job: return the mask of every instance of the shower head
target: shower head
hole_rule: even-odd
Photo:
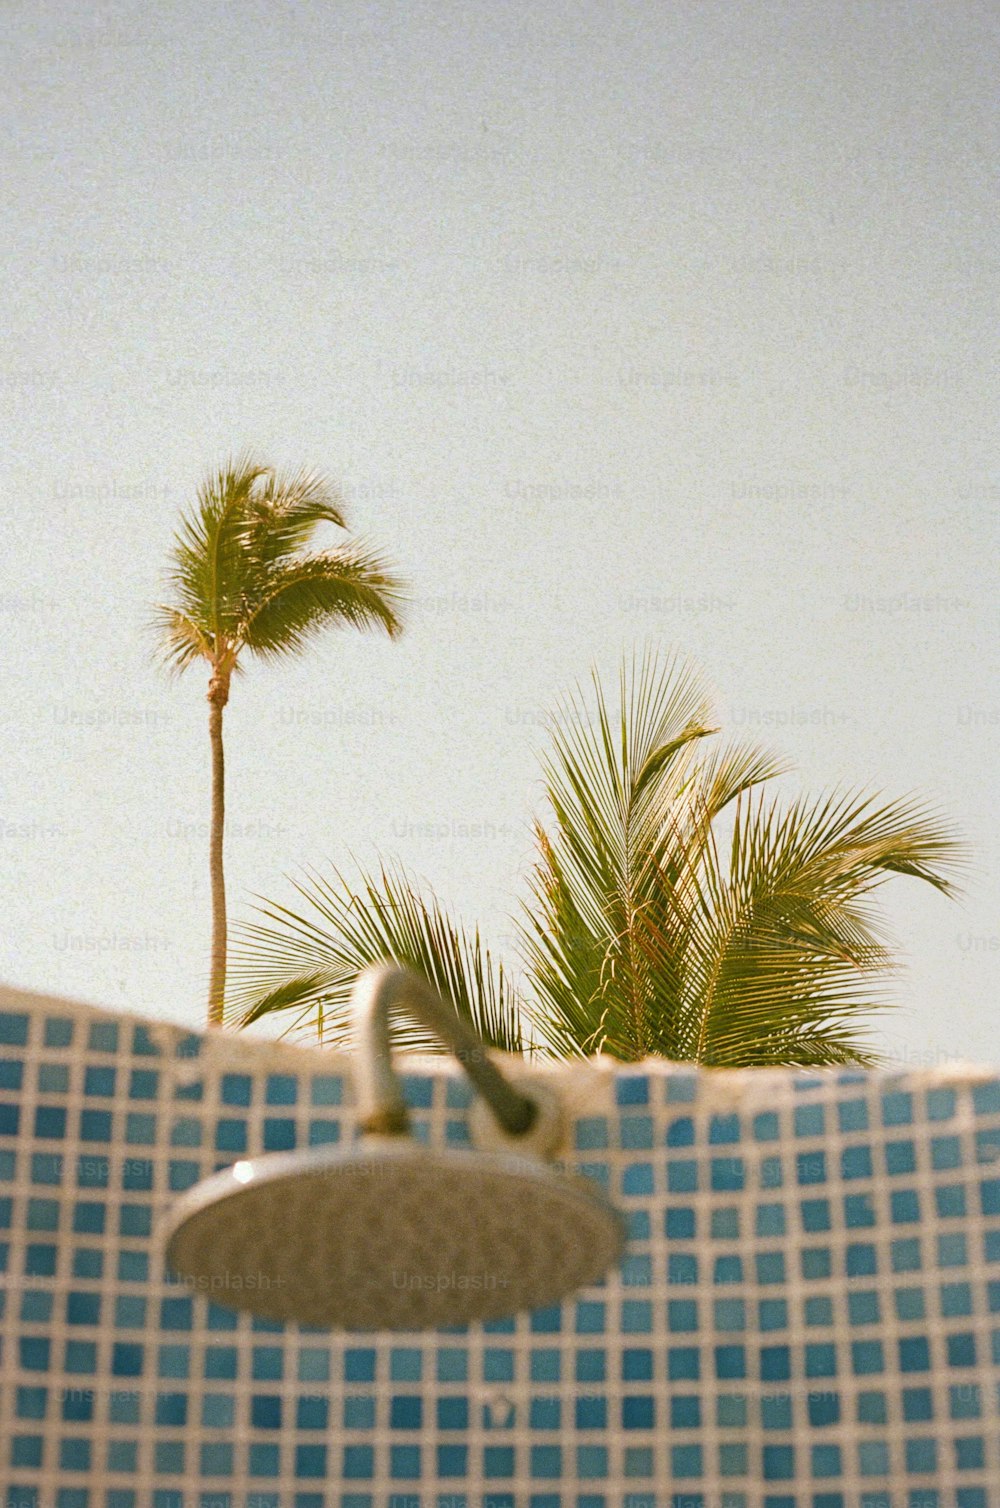
[[[624,1222],[592,1183],[558,1173],[540,1159],[554,1151],[560,1122],[552,1091],[524,1094],[502,1076],[478,1039],[423,981],[394,965],[383,965],[360,976],[353,1000],[362,1036],[355,1071],[363,1134],[352,1147],[270,1155],[239,1162],[183,1194],[171,1211],[167,1236],[167,1262],[194,1290],[271,1319],[319,1327],[363,1329],[420,1329],[491,1319],[554,1303],[602,1275],[617,1261],[624,1242]],[[452,1047],[497,1118],[489,1140],[502,1150],[432,1149],[410,1139],[403,1093],[390,1062],[388,1016],[398,1006],[436,1030]]]
[[[367,1137],[350,1150],[324,1149],[239,1163],[193,1189],[176,1207],[168,1252],[170,1265],[187,1276],[194,1289],[273,1319],[321,1327],[364,1329],[418,1329],[490,1319],[548,1305],[602,1275],[618,1256],[624,1238],[619,1218],[586,1183],[560,1176],[539,1161],[503,1153],[429,1149],[406,1138]]]

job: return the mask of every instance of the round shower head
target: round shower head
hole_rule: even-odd
[[[429,1149],[406,1138],[368,1136],[348,1150],[323,1148],[241,1162],[192,1188],[171,1210],[167,1252],[169,1264],[196,1291],[268,1318],[311,1326],[359,1329],[421,1329],[485,1320],[552,1304],[607,1272],[619,1257],[625,1236],[621,1218],[589,1184],[560,1174],[539,1162],[511,1154]]]

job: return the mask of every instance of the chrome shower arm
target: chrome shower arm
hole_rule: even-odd
[[[538,1113],[535,1101],[512,1086],[489,1057],[485,1043],[424,978],[392,961],[370,966],[359,975],[352,992],[351,1013],[359,1036],[354,1074],[361,1125],[366,1133],[405,1135],[410,1125],[401,1082],[392,1064],[390,1018],[394,1011],[402,1010],[434,1033],[449,1047],[504,1129],[515,1136],[529,1131]]]

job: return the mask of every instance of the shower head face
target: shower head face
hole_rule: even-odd
[[[421,1329],[486,1320],[552,1304],[603,1275],[618,1260],[625,1239],[621,1217],[589,1185],[516,1155],[428,1149],[406,1139],[369,1137],[350,1150],[330,1149],[276,1155],[238,1164],[210,1178],[181,1198],[172,1210],[167,1250],[169,1264],[196,1292],[271,1319],[317,1327],[357,1329]]]

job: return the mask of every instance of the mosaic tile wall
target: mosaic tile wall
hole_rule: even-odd
[[[0,993],[0,1264],[5,1285],[0,1333],[0,1474],[7,1508],[838,1508],[1000,1508],[1000,1077],[990,1073],[696,1075],[665,1064],[557,1070],[574,1105],[568,1164],[600,1183],[628,1217],[631,1238],[619,1273],[558,1307],[468,1330],[339,1337],[252,1321],[232,1309],[233,1293],[199,1294],[164,1276],[157,1222],[177,1192],[244,1154],[350,1140],[354,1126],[345,1061],[322,1054],[176,1030],[11,991]],[[443,1063],[405,1080],[419,1135],[437,1144],[468,1144],[466,1082]]]

